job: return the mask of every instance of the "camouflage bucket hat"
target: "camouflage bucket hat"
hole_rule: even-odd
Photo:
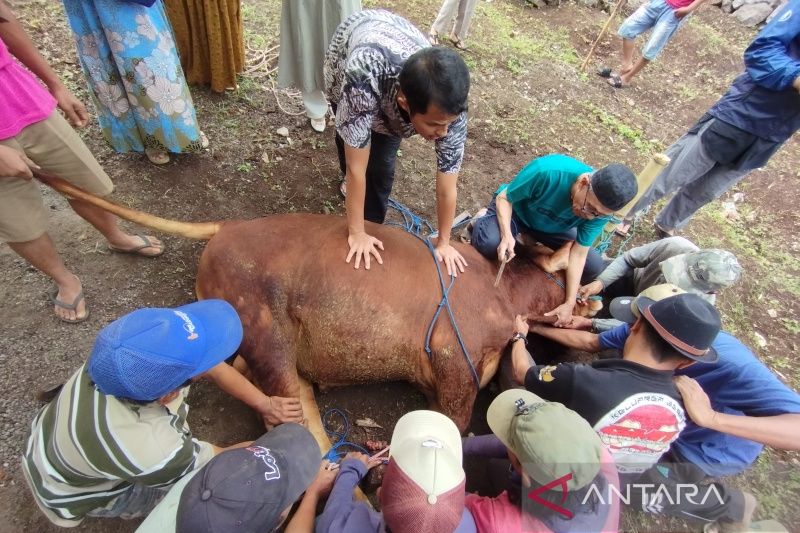
[[[661,269],[667,282],[675,285],[689,292],[704,294],[716,292],[731,286],[737,282],[741,275],[742,269],[735,256],[726,250],[710,249],[678,255],[660,263]]]

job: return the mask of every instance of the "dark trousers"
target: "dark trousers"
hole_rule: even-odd
[[[744,510],[744,497],[741,491],[732,487],[727,487],[721,483],[708,481],[705,473],[701,468],[672,452],[667,452],[656,465],[637,477],[631,479],[626,475],[621,476],[620,483],[644,484],[648,487],[645,491],[637,487],[632,487],[629,492],[631,496],[630,506],[647,513],[668,515],[696,522],[737,522],[743,520]],[[697,489],[696,494],[693,487]]]
[[[486,215],[476,220],[473,224],[471,243],[480,253],[489,259],[497,259],[497,249],[501,240],[501,235],[497,217],[495,200],[493,199],[487,207]],[[574,241],[577,236],[577,229],[573,228],[569,231],[558,233],[546,233],[537,231],[524,225],[516,216],[512,214],[511,228],[515,237],[521,232],[531,236],[540,243],[554,250],[558,250],[566,241]],[[587,256],[581,281],[582,285],[594,280],[605,268],[601,255],[594,250],[590,248]]]
[[[366,188],[364,210],[364,219],[376,223],[383,223],[386,216],[389,197],[391,193],[394,178],[396,158],[402,138],[382,134],[374,131],[371,134],[370,151],[366,174]],[[345,147],[343,139],[336,132],[335,137],[341,172],[346,173]]]

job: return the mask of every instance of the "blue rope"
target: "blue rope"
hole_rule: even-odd
[[[325,411],[321,418],[324,430],[329,437],[336,439],[333,445],[323,458],[331,462],[338,462],[346,453],[346,451],[338,452],[339,448],[346,447],[352,448],[365,454],[370,455],[371,452],[358,445],[346,440],[350,429],[349,421],[345,413],[336,408],[332,408]],[[342,431],[336,431],[331,428],[330,423],[330,418],[334,415],[338,415],[342,420]]]
[[[455,276],[451,275],[449,286],[445,286],[445,281],[439,263],[436,259],[434,247],[429,238],[421,235],[423,227],[431,234],[434,230],[433,226],[425,219],[419,216],[398,201],[390,198],[388,206],[398,211],[403,219],[403,224],[391,223],[389,224],[401,227],[407,232],[426,244],[429,251],[433,257],[442,294],[442,298],[428,327],[425,342],[425,350],[430,361],[432,357],[432,350],[430,345],[433,329],[440,315],[443,307],[445,308],[456,336],[463,355],[469,366],[474,383],[478,388],[480,381],[478,375],[469,355],[457,324],[449,299],[449,293],[455,282]]]

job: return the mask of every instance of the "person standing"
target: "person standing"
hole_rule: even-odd
[[[423,34],[407,20],[383,10],[368,10],[352,15],[338,27],[325,58],[325,79],[329,98],[336,116],[336,141],[341,171],[345,176],[348,229],[346,263],[354,258],[354,268],[358,269],[363,258],[366,270],[370,268],[371,255],[381,265],[382,242],[367,233],[365,221],[383,224],[393,183],[396,157],[402,139],[417,134],[434,143],[437,157],[436,190],[439,235],[434,244],[435,259],[445,264],[448,275],[455,276],[467,266],[464,258],[449,242],[456,206],[457,182],[463,158],[467,129],[467,100],[470,84],[469,70],[459,53],[442,47],[432,47]]]
[[[165,8],[172,26],[182,66],[187,82],[191,84],[209,85],[212,91],[219,93],[237,88],[236,75],[244,70],[245,60],[241,7],[240,0],[165,0]]]
[[[689,15],[701,6],[706,0],[648,0],[623,22],[618,31],[619,35],[622,39],[622,64],[619,73],[612,72],[610,68],[605,68],[599,71],[600,75],[609,78],[608,83],[615,88],[621,88],[629,85],[634,76],[659,55],[672,37],[688,19]],[[652,29],[651,34],[638,60],[634,61],[634,48],[636,38],[643,33]]]
[[[318,132],[324,131],[328,104],[324,91],[325,87],[323,68],[325,53],[339,24],[352,14],[361,10],[361,0],[283,0],[281,15],[280,38],[280,49],[278,69],[278,85],[282,88],[295,87],[301,90],[306,114],[313,129]]]
[[[55,282],[56,286],[51,294],[56,317],[64,322],[75,323],[85,321],[89,315],[81,281],[63,262],[47,231],[48,211],[43,204],[39,186],[33,179],[32,168],[56,173],[65,180],[99,196],[109,195],[113,190],[113,184],[72,126],[83,127],[88,124],[89,116],[84,105],[63,85],[56,74],[39,53],[9,8],[0,1],[0,242],[6,242],[12,250]],[[110,251],[154,257],[163,253],[164,245],[153,236],[129,234],[121,230],[114,215],[80,200],[67,199],[74,212],[94,226],[106,238]],[[56,106],[64,113],[68,121],[57,111]],[[46,89],[38,82],[34,75],[45,85]]]
[[[466,39],[477,2],[477,0],[444,0],[437,16],[429,32],[428,36],[432,45],[439,45],[439,35],[447,30],[451,23],[454,23],[448,37],[455,47],[465,51],[467,47],[464,41]]]
[[[790,0],[748,47],[744,52],[745,71],[735,79],[729,89],[699,120],[692,128],[665,152],[671,161],[628,213],[631,217],[665,195],[675,192],[674,196],[656,217],[655,227],[660,238],[671,236],[686,224],[700,208],[717,198],[757,168],[763,167],[788,139],[800,129],[800,0]]]
[[[149,7],[129,0],[62,0],[76,41],[78,56],[92,96],[104,136],[114,150],[120,153],[143,151],[151,162],[162,165],[170,161],[168,153],[195,152],[209,143],[197,125],[193,102],[176,52],[173,35],[161,0],[157,0]]]

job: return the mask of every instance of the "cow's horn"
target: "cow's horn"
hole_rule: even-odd
[[[127,220],[155,230],[198,240],[208,240],[220,230],[221,222],[213,222],[192,223],[166,219],[123,206],[88,192],[54,175],[38,170],[33,170],[33,175],[40,181],[51,187],[66,197],[84,201]]]

